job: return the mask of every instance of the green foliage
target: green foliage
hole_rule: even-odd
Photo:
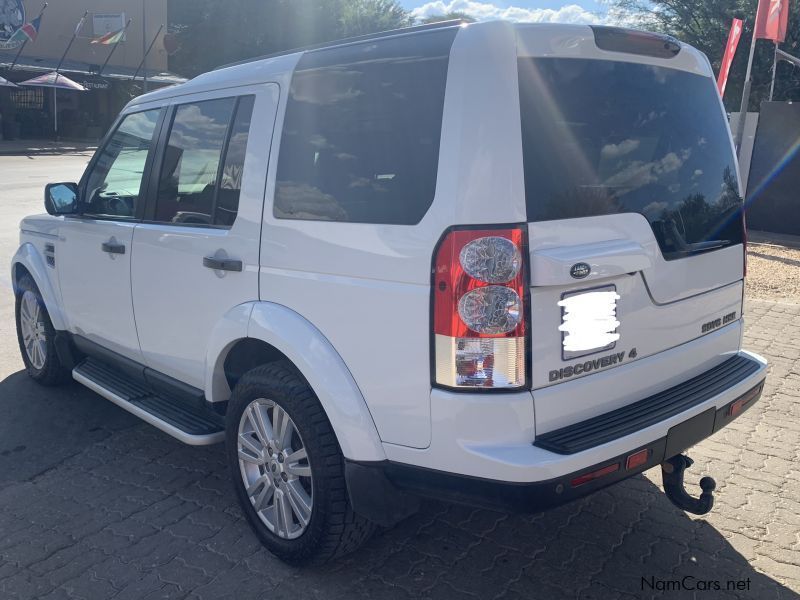
[[[411,25],[411,18],[396,0],[224,0],[171,0],[169,4],[170,30],[176,33],[181,48],[170,59],[170,69],[182,75],[191,76],[224,64],[313,44]]]
[[[612,0],[612,11],[622,22],[638,28],[667,33],[698,48],[708,56],[714,68],[718,74],[733,17],[744,20],[744,31],[731,69],[724,100],[728,110],[735,111],[739,109],[757,4],[757,0]],[[774,46],[770,40],[758,40],[753,65],[753,81],[750,110],[757,110],[761,102],[768,99],[774,53]],[[785,62],[779,62],[775,90],[775,100],[800,100],[800,70]],[[790,15],[787,39],[781,46],[782,50],[795,55],[800,55],[800,3],[793,1],[790,5]]]
[[[431,16],[421,20],[421,23],[426,24],[434,23],[453,20],[461,20],[467,22],[476,22],[475,18],[463,12],[453,11],[445,14]]]

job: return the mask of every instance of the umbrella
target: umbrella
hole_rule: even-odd
[[[56,89],[62,89],[76,91],[88,91],[85,87],[57,71],[53,71],[22,82],[18,85],[45,87],[53,88],[54,120],[54,131],[58,136],[57,101]]]
[[[19,85],[26,85],[78,91],[87,91],[87,88],[69,78],[64,74],[53,71],[22,82]]]
[[[9,87],[14,88],[18,87],[17,85],[0,76],[0,87]]]

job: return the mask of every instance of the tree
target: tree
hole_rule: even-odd
[[[411,25],[412,19],[409,14],[400,6],[396,0],[350,0],[341,3],[341,13],[339,20],[342,37],[348,37],[395,29]]]
[[[421,24],[428,24],[453,20],[459,20],[471,23],[476,21],[475,18],[463,12],[455,11],[450,12],[439,15],[435,15],[427,17],[421,20]]]
[[[169,7],[170,31],[176,35],[180,49],[170,58],[170,69],[180,74],[191,76],[224,64],[333,40],[411,25],[411,16],[394,0],[224,0],[170,0]]]
[[[756,0],[612,0],[612,14],[620,21],[638,28],[667,33],[699,49],[708,56],[717,74],[733,18],[741,18],[744,22],[744,31],[731,70],[724,100],[728,110],[735,111],[739,109],[757,4]],[[761,102],[768,99],[774,50],[774,46],[769,40],[758,40],[753,65],[753,81],[750,110],[757,110]],[[786,62],[779,63],[775,92],[775,100],[800,100],[800,72]],[[787,39],[781,46],[783,50],[796,55],[800,54],[800,4],[790,1],[790,15]]]

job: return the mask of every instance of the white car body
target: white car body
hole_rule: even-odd
[[[21,225],[21,245],[12,262],[15,280],[26,270],[36,280],[56,330],[68,332],[199,392],[208,403],[225,404],[232,392],[224,367],[230,351],[244,339],[260,340],[288,358],[309,382],[329,418],[346,460],[360,464],[387,463],[506,483],[542,483],[570,475],[667,437],[671,428],[713,408],[719,411],[764,381],[766,361],[742,350],[743,246],[739,244],[666,261],[647,219],[633,212],[532,222],[527,216],[517,59],[529,57],[576,58],[666,67],[714,81],[706,56],[683,44],[677,56],[664,58],[600,49],[590,26],[514,25],[498,22],[460,27],[453,40],[448,66],[434,201],[417,224],[399,225],[277,218],[273,206],[287,100],[301,52],[234,65],[134,99],[120,115],[241,94],[255,96],[237,217],[230,229],[131,220],[121,221],[43,215],[26,218]],[[431,264],[440,240],[449,227],[526,223],[530,293],[527,385],[497,394],[432,385]],[[579,452],[562,454],[534,445],[540,436],[608,413],[677,386],[737,356],[753,361],[757,367],[746,377],[685,410],[623,436]],[[563,359],[560,302],[565,294],[614,285],[620,336],[615,349],[568,360]],[[190,444],[219,442],[220,435],[190,436],[139,411],[139,416]],[[240,273],[207,269],[201,261],[209,256],[242,260]],[[128,403],[82,376],[76,378],[130,411]],[[564,378],[563,368],[596,359],[598,365]],[[109,240],[126,245],[125,254],[101,253],[100,245]],[[589,275],[577,281],[569,271],[579,261],[589,264]],[[735,317],[703,333],[702,324],[735,313]],[[625,355],[602,363],[602,356]]]

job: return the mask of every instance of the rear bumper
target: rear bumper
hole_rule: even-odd
[[[721,354],[718,361],[704,365],[703,371],[691,370],[680,380],[672,379],[667,387],[653,386],[638,397],[638,401],[649,400],[652,396],[689,387],[697,376],[712,371],[731,359],[743,359],[753,368],[741,378],[727,379],[714,386],[704,388],[678,405],[678,409],[660,413],[657,420],[647,419],[637,422],[635,427],[617,429],[613,435],[594,441],[590,448],[574,447],[563,453],[555,452],[552,447],[543,447],[548,435],[556,429],[538,433],[538,414],[534,415],[534,402],[530,392],[498,395],[486,394],[451,393],[436,389],[431,392],[432,439],[429,448],[416,449],[384,443],[386,458],[392,462],[477,478],[515,483],[529,483],[555,480],[605,462],[666,437],[671,428],[711,409],[721,409],[758,385],[766,376],[767,363],[763,358],[745,351]],[[629,388],[641,379],[639,372],[641,360],[617,369],[617,395],[629,395]],[[582,396],[591,398],[592,380],[585,378],[580,383]],[[664,357],[660,365],[662,371],[672,371],[675,364],[670,357]],[[613,411],[583,419],[580,426],[594,418],[612,415]],[[627,402],[625,409],[639,402]]]
[[[760,360],[758,370],[748,378],[749,388],[718,406],[712,405],[669,428],[666,434],[645,444],[631,447],[609,459],[594,462],[583,468],[542,481],[514,482],[496,480],[444,472],[417,466],[386,461],[375,463],[347,462],[346,473],[348,487],[354,509],[380,524],[388,525],[404,517],[413,496],[421,496],[484,508],[507,510],[517,512],[536,512],[578,499],[651,468],[680,453],[724,427],[757,402],[763,392],[765,364]],[[646,461],[629,468],[628,457],[646,452]],[[600,471],[606,474],[587,481],[583,476]]]

